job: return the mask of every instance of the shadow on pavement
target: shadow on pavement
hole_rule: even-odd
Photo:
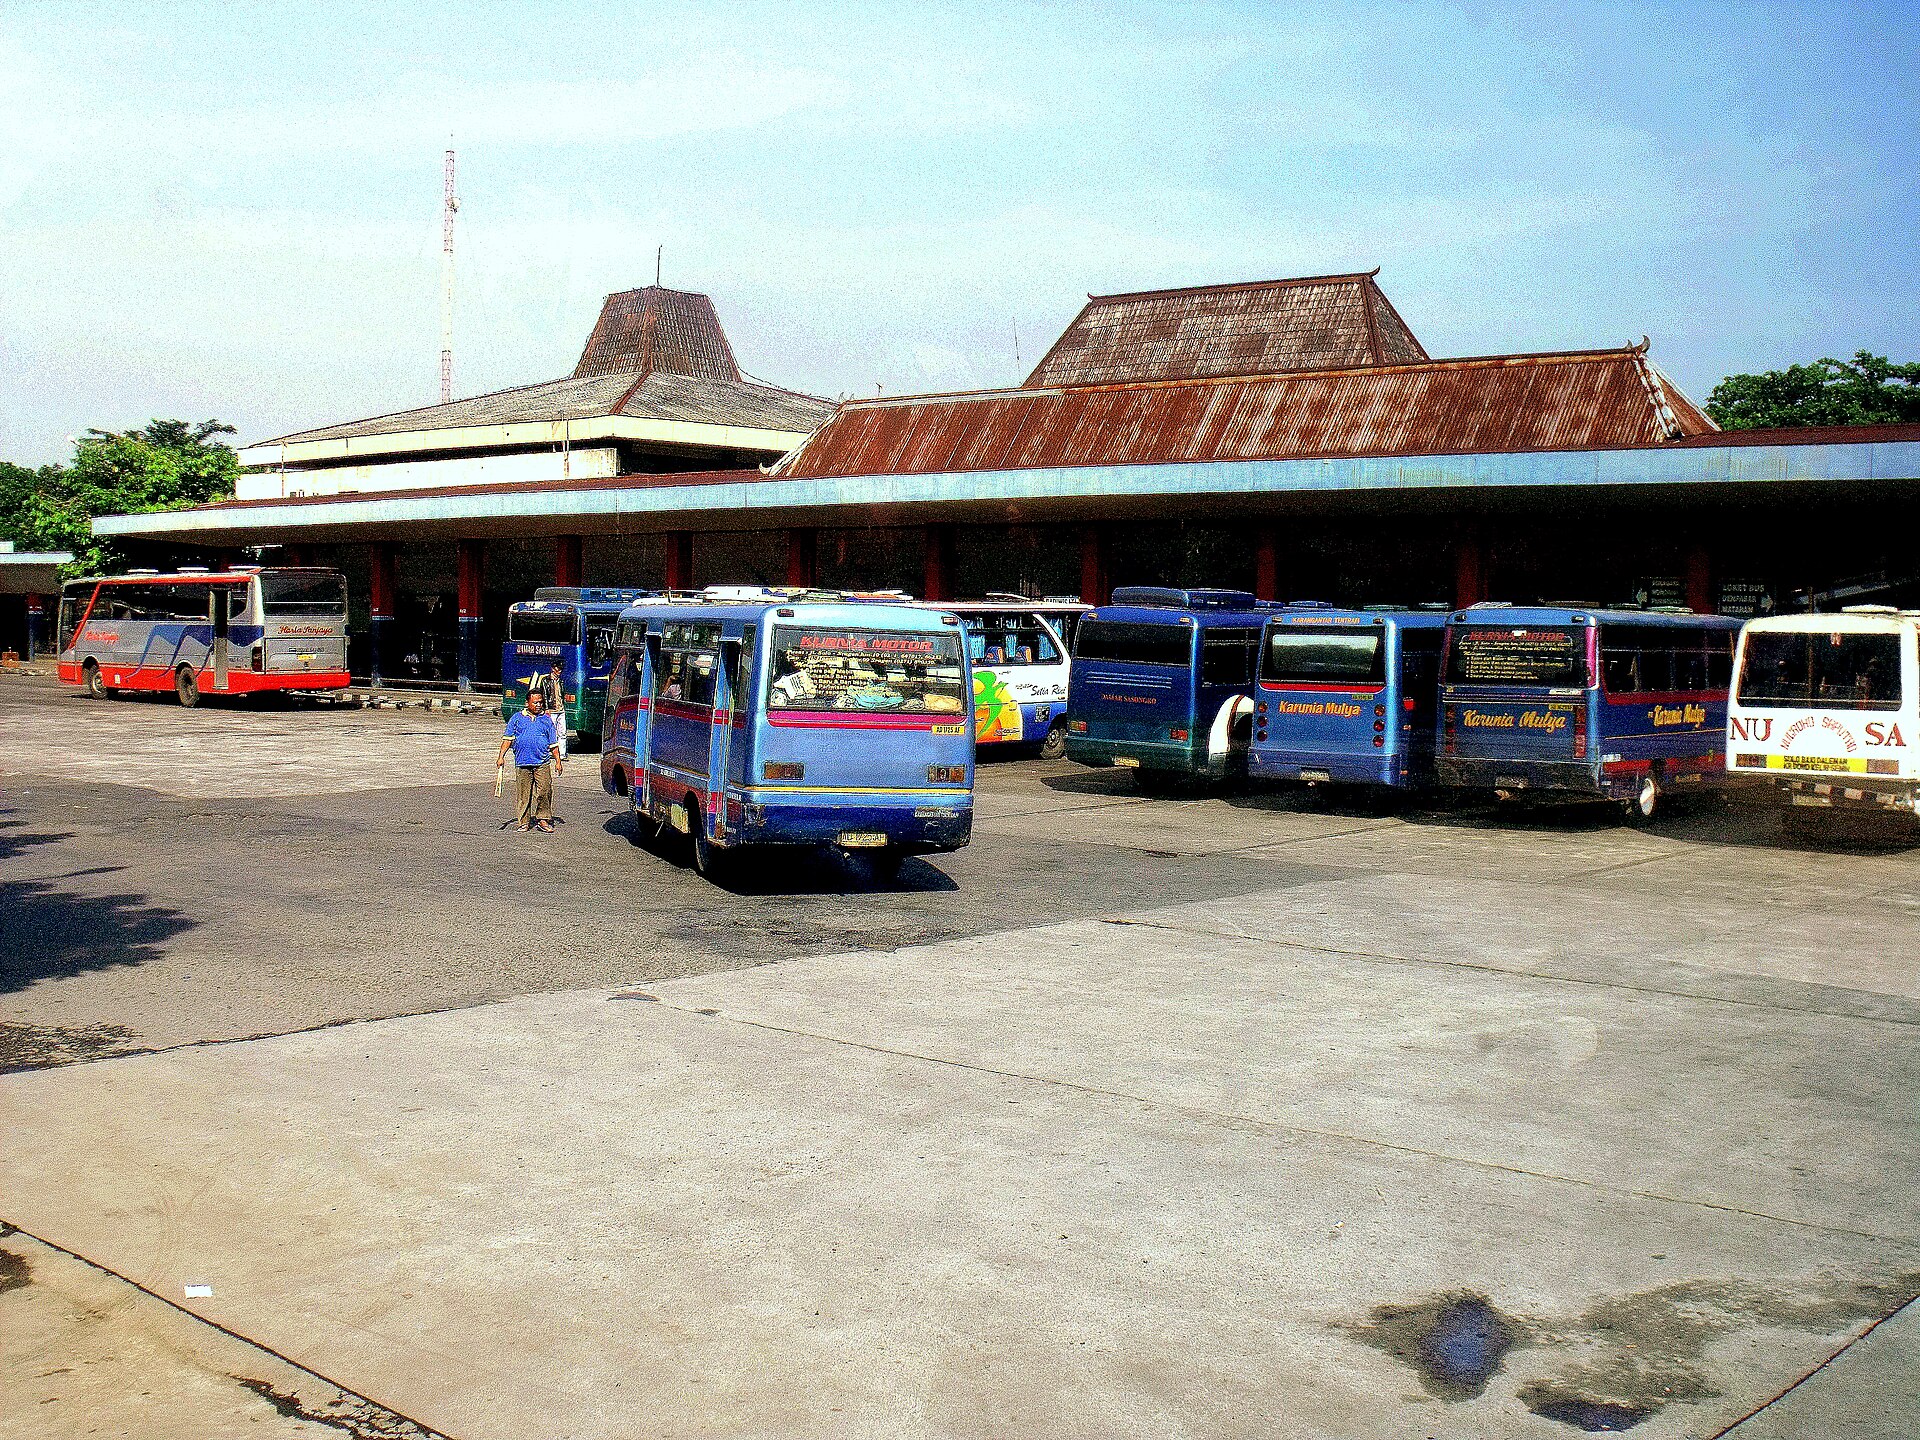
[[[59,979],[101,969],[141,964],[158,956],[164,943],[198,923],[171,907],[148,904],[144,896],[129,894],[86,895],[62,889],[59,881],[115,873],[120,867],[95,867],[69,876],[0,881],[0,993],[12,993],[43,980]],[[18,822],[0,816],[0,861],[68,837],[60,834],[24,831]],[[9,1056],[0,1048],[0,1069],[9,1064]]]
[[[709,881],[722,891],[738,896],[823,895],[858,893],[933,893],[958,891],[958,884],[927,857],[909,857],[891,879],[878,876],[865,860],[826,847],[769,846],[726,855],[722,867]],[[657,862],[692,869],[691,841],[671,831],[650,842],[636,836],[630,811],[609,816],[602,828],[609,834],[626,839],[635,849]]]

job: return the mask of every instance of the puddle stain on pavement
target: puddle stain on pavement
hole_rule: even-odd
[[[1515,1350],[1531,1348],[1561,1352],[1548,1375],[1528,1378],[1516,1396],[1534,1414],[1588,1432],[1622,1431],[1638,1424],[1673,1402],[1698,1402],[1720,1394],[1703,1362],[1708,1346],[1738,1331],[1758,1327],[1827,1335],[1885,1317],[1920,1297],[1920,1271],[1870,1283],[1823,1279],[1795,1289],[1735,1281],[1688,1280],[1598,1302],[1567,1323],[1504,1313],[1483,1294],[1456,1290],[1410,1304],[1376,1306],[1365,1321],[1336,1327],[1414,1368],[1428,1392],[1453,1403],[1478,1398]]]

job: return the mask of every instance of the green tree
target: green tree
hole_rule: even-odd
[[[145,427],[120,433],[91,429],[77,441],[71,464],[29,468],[0,463],[0,538],[11,539],[22,548],[71,551],[76,556],[69,573],[90,574],[124,568],[124,558],[111,544],[94,539],[90,526],[96,516],[170,510],[231,497],[238,468],[235,451],[216,437],[234,433],[233,427],[211,420],[198,423],[155,419]]]
[[[1850,362],[1828,358],[1782,370],[1726,376],[1713,390],[1704,409],[1723,430],[1787,427],[1832,426],[1879,423],[1920,422],[1920,363],[1898,364],[1862,350]]]

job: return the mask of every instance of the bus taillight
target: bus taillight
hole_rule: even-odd
[[[1585,708],[1577,708],[1574,715],[1573,736],[1573,754],[1575,759],[1585,759],[1588,748],[1587,725],[1587,716]]]

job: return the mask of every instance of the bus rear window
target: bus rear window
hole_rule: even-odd
[[[321,572],[288,572],[262,571],[260,577],[262,605],[266,613],[281,616],[344,617],[346,610],[345,580],[338,574]]]
[[[1463,627],[1453,633],[1444,678],[1448,683],[1583,688],[1589,684],[1584,627],[1476,627]]]
[[[970,670],[963,665],[959,632],[951,628],[936,634],[837,629],[780,627],[771,634],[767,705],[770,710],[836,710],[872,713],[962,715],[970,701]]]
[[[1089,618],[1082,621],[1074,643],[1075,658],[1090,660],[1187,668],[1191,667],[1194,629],[1189,625],[1128,622]]]
[[[1892,633],[1749,631],[1736,696],[1745,705],[1892,711],[1901,705],[1900,636]]]
[[[537,611],[510,610],[508,617],[508,640],[515,641],[558,643],[572,645],[580,642],[581,617],[578,612],[563,608]]]
[[[1384,683],[1384,635],[1379,629],[1356,633],[1277,629],[1269,634],[1260,669],[1260,679],[1276,683],[1376,685]]]

